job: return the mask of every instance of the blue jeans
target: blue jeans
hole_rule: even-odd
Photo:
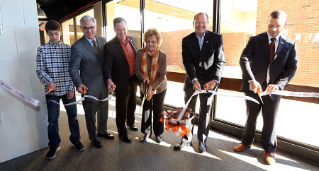
[[[58,122],[60,109],[60,105],[57,104],[49,100],[52,100],[58,103],[62,98],[63,104],[66,104],[74,102],[76,101],[75,93],[73,98],[71,99],[67,99],[67,94],[66,94],[62,96],[56,96],[46,95],[47,108],[48,112],[48,120],[49,124],[47,128],[48,132],[49,144],[49,146],[55,145],[59,145],[61,141],[59,134],[59,129]],[[79,124],[77,118],[77,111],[76,104],[73,105],[67,106],[65,106],[65,107],[68,118],[69,128],[71,134],[69,138],[71,142],[73,142],[79,140],[80,138]]]

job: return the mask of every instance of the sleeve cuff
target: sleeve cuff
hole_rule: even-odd
[[[191,81],[192,83],[193,85],[194,83],[194,81],[199,79],[195,78]]]

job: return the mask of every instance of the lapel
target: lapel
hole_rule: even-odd
[[[133,42],[133,38],[129,36],[128,35],[129,41],[135,52],[136,53],[137,52],[137,48],[135,42],[134,40]]]
[[[194,32],[192,38],[192,42],[195,48],[197,56],[201,55],[200,54],[200,49],[197,37],[196,36],[196,32]]]
[[[270,53],[269,42],[267,34],[267,32],[263,32],[265,33],[261,35],[261,37],[264,48],[266,54],[266,58],[267,58],[269,62],[270,58]]]
[[[204,57],[204,53],[206,52],[206,49],[208,46],[209,41],[207,41],[212,39],[209,39],[210,34],[209,33],[207,30],[205,33],[204,41],[203,42],[202,49],[200,51],[200,57]]]
[[[104,45],[102,41],[102,39],[100,39],[100,38],[96,36],[96,39],[98,44],[100,56],[103,56],[103,49]]]
[[[116,36],[113,40],[114,40],[115,44],[115,45],[117,48],[119,52],[121,57],[124,58],[124,59],[126,62],[128,66],[128,62],[123,49],[120,42]]]
[[[82,39],[83,46],[92,52],[98,57],[98,55],[93,47],[89,41],[83,36],[81,39]]]
[[[280,53],[282,49],[285,45],[286,42],[284,38],[283,39],[283,35],[282,34],[279,38],[278,46],[274,57],[273,62],[277,57],[279,53],[280,55]]]

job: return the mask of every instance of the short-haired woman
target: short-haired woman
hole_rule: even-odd
[[[141,142],[142,143],[146,142],[152,134],[152,111],[153,113],[153,130],[156,137],[156,142],[160,143],[162,140],[160,135],[164,132],[164,125],[160,121],[161,113],[164,108],[164,99],[166,94],[167,82],[166,74],[167,74],[166,54],[162,51],[158,49],[162,42],[162,37],[160,33],[155,29],[148,29],[143,36],[143,40],[147,47],[137,50],[135,72],[138,79],[142,82],[140,87],[141,93],[141,100],[145,93],[149,96],[153,96],[151,100],[145,100],[143,107],[142,120],[141,128],[141,132],[145,134]],[[144,91],[145,83],[149,85],[148,92],[143,92]]]

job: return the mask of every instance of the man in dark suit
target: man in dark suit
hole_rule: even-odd
[[[277,10],[271,13],[268,19],[268,31],[251,37],[248,43],[242,53],[240,60],[240,65],[242,70],[243,80],[241,89],[246,95],[256,99],[261,103],[259,104],[250,101],[246,101],[247,111],[247,118],[245,127],[242,136],[242,143],[238,144],[233,150],[237,152],[241,152],[252,146],[254,140],[256,125],[256,120],[260,111],[262,111],[263,122],[263,126],[261,140],[262,145],[265,151],[264,159],[267,164],[271,164],[275,162],[274,152],[277,146],[277,142],[275,130],[275,125],[276,117],[281,96],[272,94],[274,92],[278,90],[283,90],[286,85],[294,77],[297,67],[297,59],[295,42],[285,36],[280,34],[283,29],[286,25],[287,19],[286,12]],[[268,95],[260,97],[263,99],[261,100],[257,93],[258,89],[264,90]]]
[[[137,80],[134,69],[135,69],[136,53],[137,49],[136,48],[135,40],[132,36],[127,36],[127,27],[126,22],[124,18],[118,17],[113,20],[114,28],[116,35],[114,38],[105,44],[105,58],[103,68],[103,73],[104,79],[107,83],[108,90],[115,90],[116,96],[116,122],[119,136],[121,140],[127,143],[131,143],[131,140],[128,136],[127,129],[127,125],[134,131],[138,131],[138,128],[134,124],[135,120],[136,98],[136,93],[137,89],[136,80]]]
[[[85,87],[87,94],[95,97],[99,99],[107,98],[108,92],[106,85],[103,80],[102,71],[102,65],[104,58],[104,45],[106,41],[104,37],[96,36],[96,21],[93,17],[86,15],[81,18],[80,23],[80,27],[83,32],[84,36],[72,45],[71,50],[71,55],[69,69],[70,75],[73,81],[76,86],[79,93],[84,94],[84,87]],[[84,108],[87,128],[90,139],[95,147],[101,148],[102,146],[101,142],[99,141],[98,136],[102,136],[108,139],[114,139],[114,136],[106,132],[107,128],[108,112],[108,102],[101,102],[88,98],[86,98],[82,103]],[[98,135],[96,133],[96,112],[97,114],[97,127]]]
[[[182,39],[182,51],[183,63],[187,74],[185,79],[184,88],[185,94],[184,98],[185,104],[196,90],[204,90],[203,86],[207,83],[210,89],[217,89],[217,86],[220,81],[225,63],[225,59],[223,47],[222,35],[205,30],[208,25],[208,15],[204,13],[199,13],[194,16],[193,24],[196,31]],[[204,152],[207,150],[206,143],[210,127],[210,117],[209,113],[213,96],[211,93],[199,94],[200,106],[198,130],[199,152]],[[191,145],[192,141],[193,127],[193,119],[192,123],[187,123],[186,127],[192,130],[190,136],[183,136],[181,143],[175,146],[173,150],[179,150],[187,145]],[[194,113],[197,96],[194,96],[189,106]]]

